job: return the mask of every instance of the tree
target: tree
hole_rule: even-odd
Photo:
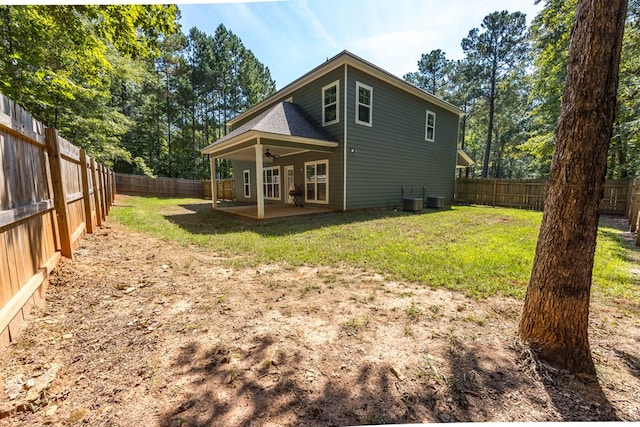
[[[493,132],[496,99],[499,95],[498,88],[499,84],[509,72],[512,67],[525,59],[528,48],[526,40],[526,22],[525,15],[520,12],[515,12],[511,14],[507,11],[490,13],[484,18],[481,26],[485,31],[481,33],[477,28],[472,29],[466,38],[460,43],[469,63],[475,68],[477,82],[487,100],[487,104],[489,109],[486,142],[482,174],[482,178],[487,178],[488,174]]]
[[[447,92],[447,85],[453,66],[452,61],[448,60],[445,53],[441,49],[433,50],[428,54],[422,54],[421,58],[418,62],[418,72],[407,73],[403,78],[408,82],[429,92],[437,96],[444,98]]]
[[[640,113],[640,0],[629,0],[627,22],[623,42],[619,74],[618,109],[609,155],[607,174],[608,178],[628,178],[640,174],[640,123],[637,119]]]
[[[90,155],[110,167],[117,158],[132,161],[130,154],[121,144],[121,137],[132,124],[113,97],[114,82],[122,76],[121,70],[127,67],[126,62],[139,58],[153,58],[156,53],[158,39],[177,30],[176,21],[177,7],[169,5],[146,6],[138,5],[83,6],[59,5],[54,6],[31,5],[27,6],[0,6],[0,90],[22,105],[47,126],[58,128],[62,136],[88,151]]]
[[[519,336],[523,343],[534,350],[542,359],[573,372],[596,374],[588,341],[588,319],[591,281],[599,215],[598,209],[604,183],[607,157],[616,107],[616,93],[618,82],[618,71],[627,4],[627,0],[579,0],[570,48],[565,87],[561,107],[543,217],[531,276],[519,326]]]
[[[533,20],[530,32],[530,36],[532,48],[534,71],[529,101],[532,105],[531,124],[531,133],[525,143],[521,145],[521,149],[528,154],[531,161],[529,167],[534,176],[548,176],[553,150],[554,134],[560,110],[561,97],[564,86],[566,74],[568,51],[572,28],[574,23],[577,0],[547,0],[543,9]]]

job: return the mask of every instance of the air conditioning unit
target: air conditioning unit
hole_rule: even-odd
[[[421,198],[404,198],[403,201],[403,211],[414,212],[419,212],[422,210],[423,206],[423,199]]]
[[[443,209],[444,207],[444,197],[432,196],[427,196],[427,201],[426,206],[427,208],[436,209]]]

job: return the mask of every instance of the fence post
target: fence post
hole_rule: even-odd
[[[633,182],[632,194],[631,198],[629,218],[630,226],[630,232],[636,232],[639,206],[640,201],[639,197],[637,183],[638,185],[638,177]]]
[[[66,199],[66,193],[61,168],[62,159],[59,146],[58,133],[56,129],[52,128],[46,128],[45,133],[45,137],[48,154],[52,182],[54,203],[60,237],[60,246],[61,254],[68,258],[73,259],[71,236],[67,202]]]
[[[637,178],[632,179],[634,180],[629,181],[627,188],[627,191],[625,205],[625,212],[624,214],[625,218],[630,219],[631,213],[631,205],[634,198],[633,196],[633,192],[635,188],[635,185]]]
[[[103,164],[102,169],[104,185],[104,196],[105,216],[105,220],[107,216],[108,216],[110,208],[109,197],[109,187],[108,172],[107,168]]]
[[[96,162],[92,157],[90,161],[91,167],[91,176],[93,188],[94,192],[93,193],[95,212],[96,210],[96,222],[97,226],[102,226],[102,218],[101,211],[102,209],[100,201],[99,192],[99,185],[98,181],[96,167]]]
[[[111,190],[112,186],[110,170],[109,169],[105,167],[104,169],[105,177],[105,182],[106,186],[105,191],[106,213],[106,215],[108,215],[112,203]]]
[[[112,181],[112,187],[111,200],[112,206],[115,201],[115,197],[117,193],[116,178],[116,176],[115,171],[111,171]]]
[[[80,151],[80,162],[81,172],[82,188],[83,198],[85,217],[85,222],[87,233],[93,234],[93,224],[91,204],[89,189],[88,169],[87,164],[87,157],[86,150],[82,149]]]
[[[496,206],[496,202],[497,184],[497,178],[495,178],[494,181],[493,189],[492,202],[492,206]]]
[[[105,199],[104,195],[105,191],[103,167],[101,164],[98,164],[98,175],[100,187],[100,192],[99,197],[100,195],[101,215],[103,220],[106,220],[106,216],[107,212],[105,204]]]

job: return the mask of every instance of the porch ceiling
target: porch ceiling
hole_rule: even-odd
[[[276,141],[256,137],[243,144],[239,144],[226,150],[217,150],[217,152],[209,153],[212,158],[222,158],[234,160],[249,161],[256,161],[256,155],[255,146],[259,140],[262,147],[263,157],[263,163],[268,164],[273,163],[274,158],[263,156],[267,151],[276,158],[282,158],[303,153],[312,151],[331,152],[334,148],[338,146],[338,143],[325,144],[321,145],[306,143],[288,143],[284,145]]]

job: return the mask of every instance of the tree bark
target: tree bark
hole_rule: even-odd
[[[491,150],[493,127],[495,107],[496,92],[497,68],[497,62],[494,58],[494,63],[492,68],[491,85],[489,99],[489,121],[487,135],[487,140],[485,148],[484,160],[483,164],[482,173],[482,178],[487,178],[488,176],[489,163]]]
[[[540,358],[572,372],[595,374],[588,338],[588,319],[591,283],[599,214],[598,209],[604,185],[608,150],[614,121],[621,45],[627,5],[627,0],[579,0],[570,48],[566,82],[556,134],[556,142],[547,190],[547,197],[532,271],[519,327],[519,335],[522,342],[537,352]]]

